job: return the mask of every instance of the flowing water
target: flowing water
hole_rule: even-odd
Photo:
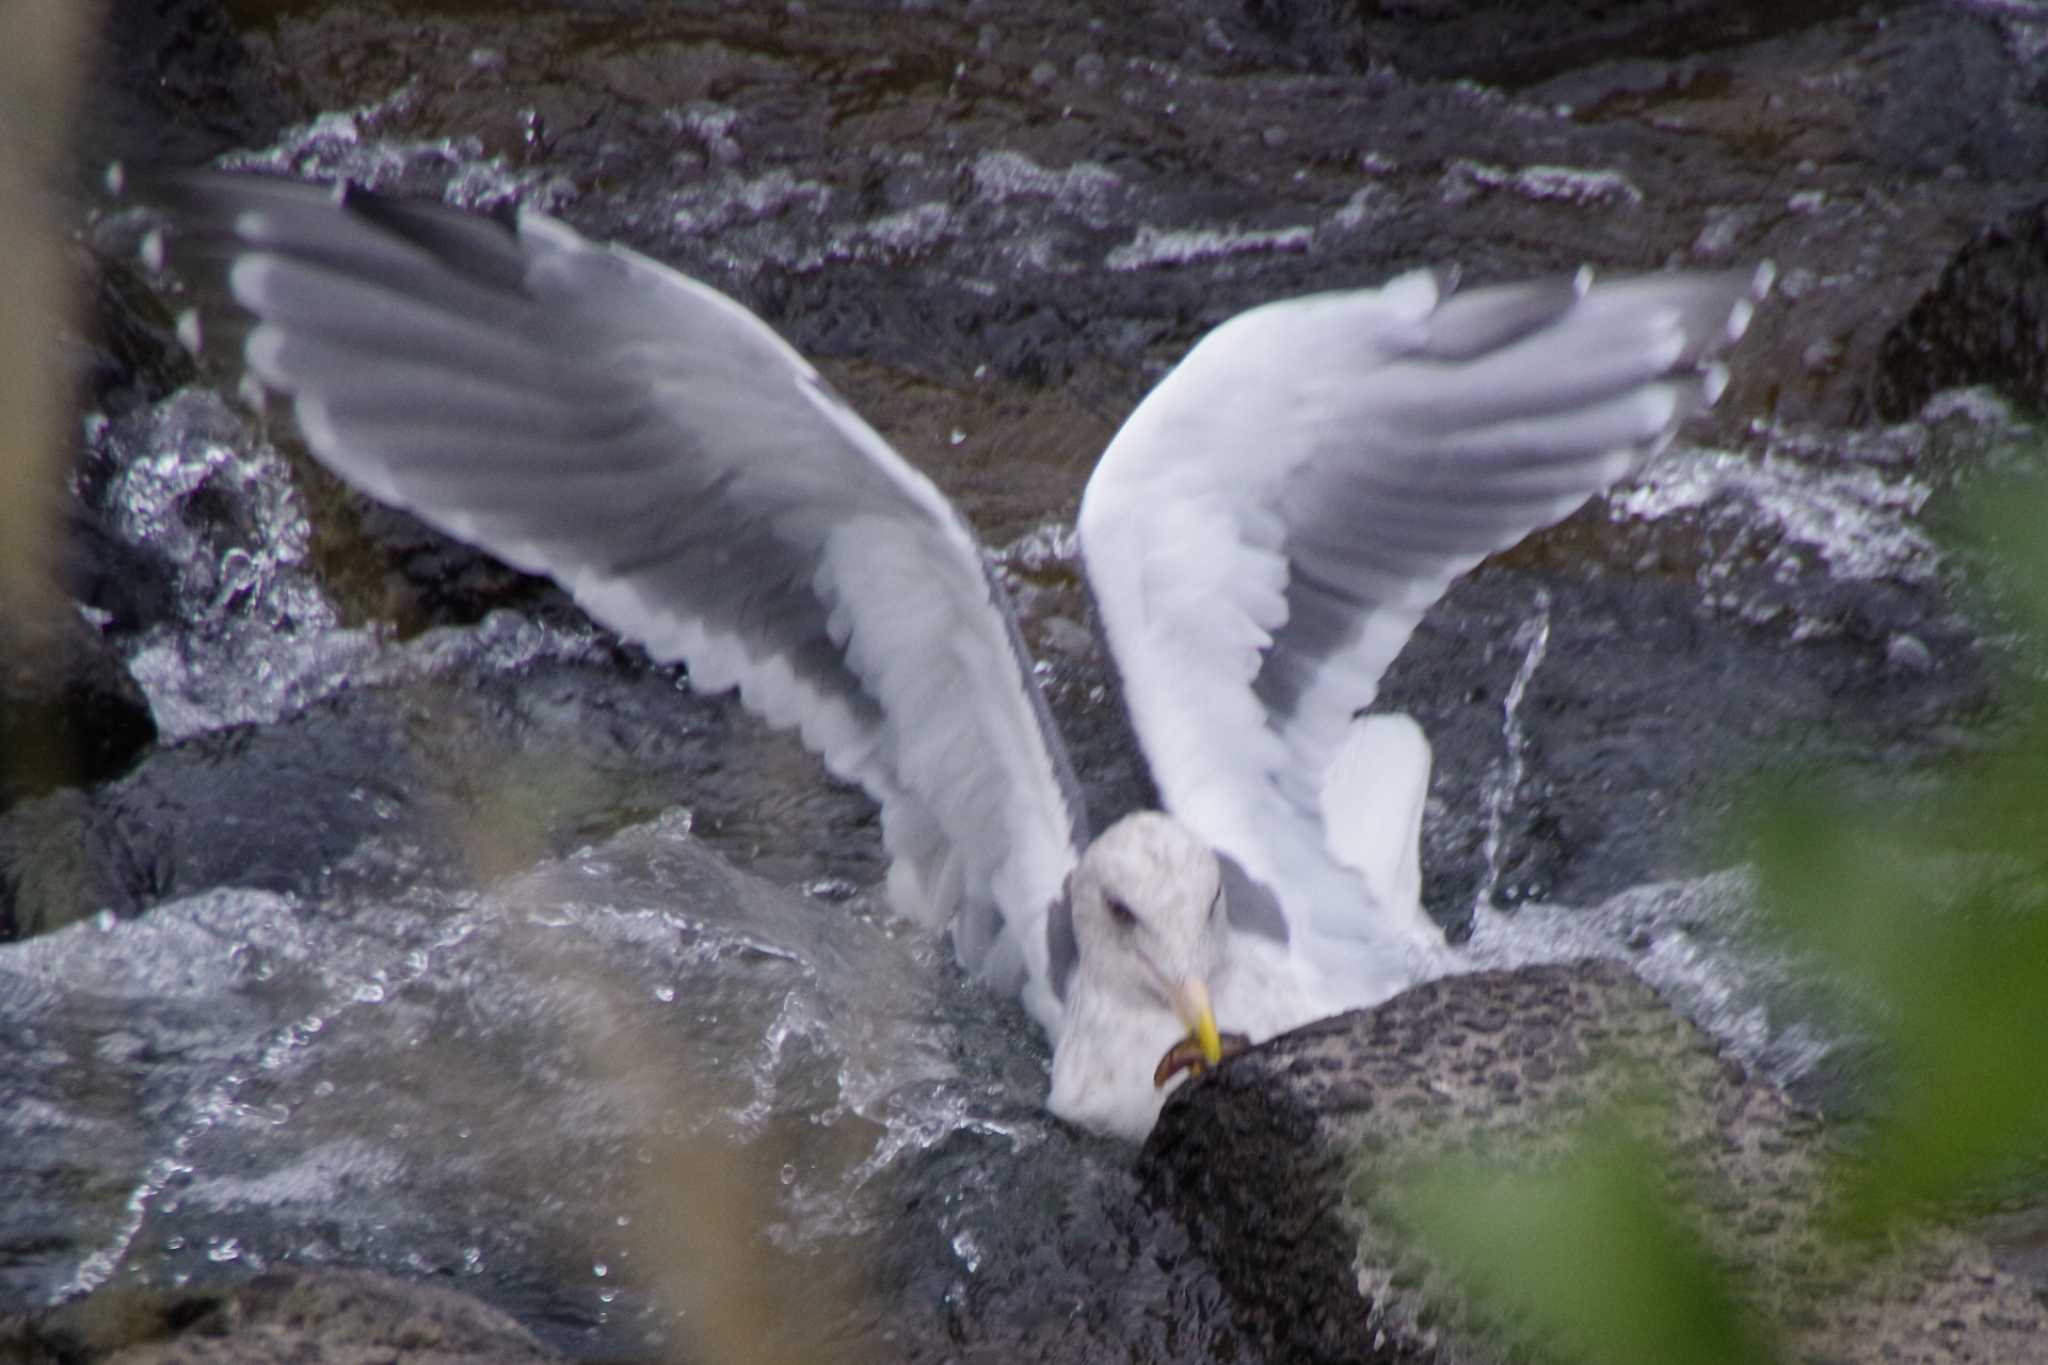
[[[943,948],[878,906],[876,835],[862,799],[723,709],[703,793],[591,823],[591,836],[446,863],[412,822],[445,777],[373,772],[339,793],[371,830],[333,870],[291,890],[219,883],[1,949],[0,1306],[43,1304],[106,1284],[168,1284],[286,1261],[370,1266],[472,1288],[568,1350],[619,1355],[690,1341],[693,1316],[717,1311],[672,1288],[677,1238],[701,1226],[754,1249],[763,1280],[792,1279],[831,1333],[881,1353],[937,1353],[1002,1319],[1019,1337],[1070,1320],[1094,1290],[1090,1245],[1123,1236],[1132,1206],[1127,1150],[1068,1132],[1042,1114],[1046,1050],[1019,1009],[964,982]],[[1475,966],[1618,954],[1737,1052],[1783,1083],[1811,1081],[1838,1040],[1805,1008],[1800,969],[1755,933],[1753,885],[1739,863],[1654,858],[1618,837],[1546,874],[1528,830],[1572,791],[1591,806],[1640,799],[1623,775],[1672,761],[1630,725],[1670,700],[1614,702],[1621,755],[1584,774],[1542,758],[1565,747],[1554,717],[1630,664],[1594,575],[1528,582],[1512,563],[1461,589],[1387,688],[1427,720],[1439,746],[1426,869],[1433,911],[1470,929]],[[112,473],[121,534],[169,561],[178,612],[135,637],[128,656],[168,744],[300,726],[354,695],[525,687],[544,664],[578,677],[615,667],[590,630],[512,611],[406,638],[350,620],[322,588],[298,476],[234,396],[232,378],[88,423],[87,444]],[[1693,625],[1792,664],[1754,671],[1754,697],[1698,698],[1702,716],[1773,707],[1803,655],[1839,635],[1843,594],[1877,583],[1924,604],[1939,598],[1940,557],[1918,521],[1930,488],[1905,455],[1928,435],[1920,424],[1865,438],[1762,428],[1741,452],[1676,447],[1560,544],[1595,537],[1593,560],[1641,569]],[[739,115],[709,103],[674,112],[715,168],[672,193],[665,232],[737,272],[828,270],[944,239],[970,220],[1003,246],[975,264],[991,291],[1069,269],[1084,248],[1113,273],[1334,248],[1384,204],[1369,183],[1323,221],[1232,226],[1142,216],[1159,206],[1098,162],[1049,165],[1001,147],[961,153],[971,193],[894,206],[818,236],[803,223],[834,191],[790,174],[715,167]],[[409,86],[225,162],[431,188],[466,206],[566,202],[574,190],[459,137],[395,138],[377,130],[417,96]],[[998,567],[1018,596],[1062,721],[1083,734],[1122,735],[1113,683],[1085,635],[1071,533],[1051,506],[1019,518],[993,494],[1003,544]],[[1601,170],[1542,181],[1470,161],[1443,191],[1607,198],[1640,190]],[[1137,798],[1114,739],[1077,744],[1100,820]],[[487,770],[465,786],[454,844],[490,846],[505,773]],[[1927,652],[1916,623],[1948,612],[1926,604],[1879,645],[1909,669]],[[945,442],[970,462],[988,427],[947,424]],[[1952,400],[1939,419],[1995,427],[2010,420]],[[1117,1330],[1132,1357],[1170,1358],[1139,1326]],[[111,205],[95,230],[109,242],[144,225]]]

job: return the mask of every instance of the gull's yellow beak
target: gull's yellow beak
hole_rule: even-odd
[[[1204,1062],[1211,1067],[1219,1064],[1223,1056],[1221,1039],[1212,1008],[1206,983],[1198,978],[1189,977],[1181,981],[1173,992],[1173,1003],[1179,1019],[1189,1030],[1189,1037],[1198,1045]]]

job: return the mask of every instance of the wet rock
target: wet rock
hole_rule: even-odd
[[[0,943],[47,932],[96,913],[100,908],[137,907],[144,879],[131,867],[114,828],[100,817],[92,798],[77,789],[65,789],[14,805],[0,817]]]
[[[2030,407],[2048,404],[2048,204],[2038,204],[1988,227],[1954,255],[1934,285],[1885,338],[1871,395],[1878,416],[1897,421],[1912,417],[1938,389],[1989,383]]]
[[[74,388],[87,410],[116,414],[141,402],[157,400],[196,377],[191,357],[176,339],[176,319],[140,272],[124,259],[99,257],[86,268],[86,333],[72,358]]]
[[[105,80],[86,154],[189,160],[273,143],[283,110],[336,114],[269,163],[300,174],[394,175],[399,188],[495,208],[518,196],[729,290],[790,338],[1000,545],[1070,511],[1094,455],[1137,397],[1203,330],[1236,310],[1293,292],[1367,284],[1423,262],[1457,265],[1473,281],[1573,268],[1780,263],[1781,292],[1759,315],[1720,410],[1692,434],[1747,449],[1751,421],[1844,418],[1867,394],[1876,346],[1979,223],[2044,197],[2031,49],[1977,6],[1682,0],[1637,7],[1563,1],[1478,16],[1471,6],[1263,0],[1102,8],[1069,0],[942,7],[824,1],[677,15],[631,5],[295,6],[226,31],[214,0],[109,5],[140,58]],[[731,708],[675,699],[673,674],[633,672],[614,689],[545,663],[418,689],[357,687],[278,723],[195,738],[94,792],[58,792],[0,822],[0,903],[32,904],[36,924],[230,883],[306,892],[309,915],[351,915],[344,888],[462,882],[680,802],[698,815],[695,831],[783,887],[817,878],[822,848],[862,887],[878,881],[872,811],[785,744],[764,765],[724,727]],[[1860,587],[1825,608],[1831,630],[1809,637],[1696,603],[1716,546],[1578,595],[1588,540],[1568,537],[1540,574],[1497,573],[1433,616],[1386,690],[1426,719],[1440,755],[1431,839],[1432,904],[1468,906],[1480,863],[1472,796],[1502,753],[1502,703],[1541,581],[1560,587],[1551,660],[1529,689],[1525,824],[1509,831],[1505,895],[1598,891],[1687,864],[1677,816],[1736,725],[1772,717],[1803,738],[1846,711],[1846,750],[1898,733],[1914,758],[1976,670],[1924,600],[1902,614]],[[1178,1107],[1141,1167],[1161,1199],[1140,1205],[1123,1154],[1038,1139],[1036,1036],[1008,1048],[1002,1124],[955,1127],[903,1182],[884,1294],[854,1333],[905,1359],[1357,1359],[1356,1238],[1316,1176],[1314,1143],[1274,1153],[1290,1180],[1246,1187],[1221,1143],[1316,1137],[1336,1122],[1282,1088],[1218,1079],[1205,1110]],[[296,475],[334,599],[407,635],[512,602],[548,613],[528,582]],[[1103,819],[1149,798],[1102,662],[1077,642],[1047,677]],[[102,293],[138,311],[87,365],[97,402],[115,408],[185,381],[161,317],[111,274]],[[138,559],[92,556],[90,599],[124,631],[170,618]],[[201,1173],[239,1173],[279,1135],[222,1124]],[[555,1284],[552,1232],[506,1256],[500,1284]],[[222,502],[193,501],[194,535],[225,553],[248,539]],[[119,1167],[95,1185],[68,1171],[44,1187],[120,1209],[135,1181]],[[289,1215],[252,1210],[250,1246],[274,1257],[302,1244]],[[590,1309],[552,1288],[514,1300],[539,1331]],[[1084,617],[1069,564],[1035,585],[1050,616]],[[1924,641],[1938,668],[1897,666],[1901,638]],[[535,1124],[557,1123],[555,1091],[528,1091]],[[149,1275],[165,1264],[138,1249],[120,1273]],[[733,797],[743,768],[782,772]],[[159,1085],[164,1064],[143,1052],[132,1065]],[[1794,618],[1806,598],[1770,577]],[[214,103],[247,82],[248,110]],[[181,1131],[151,1129],[152,1158]]]
[[[177,612],[177,575],[173,566],[155,547],[131,541],[114,530],[103,516],[77,505],[68,510],[56,547],[58,581],[77,604],[103,622],[103,635],[117,642],[150,625],[170,621]],[[82,467],[76,475],[75,485],[82,489],[94,476]]]
[[[1882,581],[1814,582],[1800,596],[1803,608],[1829,627],[1789,650],[1790,622],[1760,626],[1735,612],[1698,610],[1695,582],[1669,572],[1590,574],[1558,592],[1524,555],[1510,555],[1457,583],[1383,681],[1379,705],[1417,717],[1441,756],[1505,750],[1518,768],[1516,797],[1497,831],[1489,823],[1490,794],[1506,777],[1505,766],[1438,761],[1424,836],[1424,904],[1440,921],[1454,926],[1468,917],[1488,863],[1482,849],[1491,832],[1498,842],[1496,905],[1538,901],[1587,906],[1682,867],[1706,868],[1725,855],[1730,828],[1715,826],[1728,801],[1761,773],[1807,772],[1891,752],[1916,753],[1942,718],[1982,708],[1991,689],[1990,672],[1965,628],[1938,602]],[[1942,661],[1942,668],[1907,667],[1913,645]],[[1534,656],[1512,718],[1506,702]]]
[[[476,624],[494,610],[509,608],[555,622],[584,619],[565,593],[546,579],[524,574],[402,512],[340,488],[333,476],[313,465],[309,456],[300,466],[306,489],[330,489],[347,502],[347,512],[315,493],[315,553],[338,602],[346,609],[391,622],[402,638],[432,626]]]
[[[1356,6],[1153,7],[1108,14],[1050,0],[969,22],[863,6],[811,6],[797,34],[781,10],[731,10],[704,32],[640,34],[630,17],[595,8],[414,17],[336,6],[247,35],[303,107],[358,111],[353,139],[298,144],[281,159],[305,173],[349,173],[432,194],[451,130],[499,165],[457,196],[490,208],[523,193],[598,237],[619,239],[737,295],[816,359],[855,356],[954,385],[979,366],[1039,385],[1070,384],[1118,414],[1205,328],[1240,308],[1288,293],[1370,282],[1423,261],[1458,264],[1475,280],[1597,264],[1608,269],[1778,259],[1787,279],[1806,269],[1798,310],[1764,309],[1726,403],[1728,427],[1760,412],[1841,417],[1863,388],[1877,339],[1959,243],[1956,224],[2025,189],[2048,127],[2025,102],[2034,77],[1989,20],[1930,3],[1902,7],[1879,24],[1833,3],[1657,5],[1529,7],[1530,76],[1555,73],[1517,99],[1425,67],[1301,74],[1286,40],[1355,21]],[[1499,46],[1458,39],[1459,6],[1382,7],[1375,31],[1458,61]],[[1929,79],[1933,53],[1970,59],[1970,83]],[[1644,28],[1689,15],[1706,27],[1673,26],[1670,49],[1641,39]],[[1810,373],[1801,360],[1818,344],[1833,361]]]
[[[53,601],[44,610],[0,611],[0,811],[21,798],[63,785],[99,782],[120,774],[155,737],[155,728],[144,698],[111,644],[67,603]]]
[[[88,117],[81,119],[75,168],[81,183],[93,183],[110,160],[140,167],[188,164],[235,146],[261,144],[302,113],[287,102],[273,77],[249,58],[236,21],[220,0],[126,0],[107,6],[94,71],[89,81]]]
[[[411,1365],[538,1365],[567,1359],[545,1348],[511,1317],[459,1292],[358,1271],[280,1268],[246,1280],[159,1291],[110,1289],[45,1313],[0,1317],[0,1357],[25,1365],[273,1365],[365,1365],[372,1361],[404,1360]]]
[[[1185,1219],[1195,1248],[1210,1261],[1240,1315],[1276,1359],[1328,1361],[1491,1361],[1503,1358],[1477,1309],[1394,1228],[1382,1186],[1419,1160],[1453,1150],[1511,1150],[1539,1163],[1559,1153],[1575,1121],[1656,1079],[1655,1099],[1623,1111],[1675,1158],[1673,1191],[1686,1190],[1717,1260],[1744,1267],[1754,1309],[1780,1326],[1806,1358],[1847,1361],[2031,1359],[2048,1317],[2034,1285],[1992,1268],[1992,1254],[1974,1236],[1941,1229],[1872,1262],[1836,1262],[1818,1233],[1825,1135],[1818,1120],[1718,1055],[1716,1045],[1616,962],[1589,962],[1451,977],[1413,989],[1377,1008],[1310,1025],[1246,1054],[1172,1098],[1140,1158],[1140,1179]]]
[[[1452,0],[1404,0],[1400,3],[1365,5],[1332,0],[1244,0],[1242,20],[1227,31],[1253,30],[1315,71],[1365,70],[1378,61],[1408,75],[1433,78],[1469,78],[1518,88],[1566,70],[1616,59],[1662,58],[1765,37],[1855,13],[1861,0],[1805,0],[1790,4],[1761,0],[1662,0],[1618,6],[1601,0],[1559,0],[1501,8],[1477,8]]]
[[[224,885],[310,895],[352,886],[391,886],[493,875],[690,800],[718,812],[719,733],[731,707],[678,690],[671,672],[603,657],[600,666],[538,659],[513,676],[492,672],[400,687],[354,689],[307,708],[282,724],[210,733],[154,752],[122,780],[25,804],[0,817],[0,939],[43,933],[103,911],[130,917],[165,899]]]

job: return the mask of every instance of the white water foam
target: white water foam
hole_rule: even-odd
[[[374,190],[404,182],[409,186],[435,185],[447,203],[484,212],[515,203],[550,210],[574,197],[573,183],[557,173],[516,168],[502,155],[484,156],[482,139],[472,136],[431,139],[409,139],[384,136],[377,130],[411,112],[419,98],[416,84],[409,83],[383,98],[350,109],[320,114],[308,122],[290,127],[270,148],[230,152],[214,162],[222,170],[285,173],[301,179],[351,182]]]

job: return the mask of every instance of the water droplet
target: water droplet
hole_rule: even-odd
[[[654,995],[657,1000],[663,1003],[672,1003],[677,995],[672,986],[663,985],[655,988]]]
[[[608,1265],[603,1262],[598,1262],[593,1264],[593,1274],[597,1277],[601,1278],[608,1275]]]
[[[793,1185],[797,1177],[797,1171],[795,1165],[787,1163],[781,1166],[779,1174],[781,1183],[785,1186]]]
[[[617,1216],[615,1221],[617,1226],[622,1227],[630,1226],[631,1222],[631,1215],[622,1214]]]
[[[216,1239],[209,1239],[206,1255],[208,1260],[217,1263],[227,1263],[240,1259],[242,1252],[238,1239],[231,1237]]]
[[[173,1235],[165,1240],[164,1245],[165,1251],[176,1252],[186,1248],[186,1239],[181,1235]]]
[[[118,921],[113,911],[109,909],[102,909],[94,917],[94,925],[101,932],[112,932]]]
[[[967,439],[967,434],[963,429],[953,428],[949,434],[949,444],[958,447]]]

